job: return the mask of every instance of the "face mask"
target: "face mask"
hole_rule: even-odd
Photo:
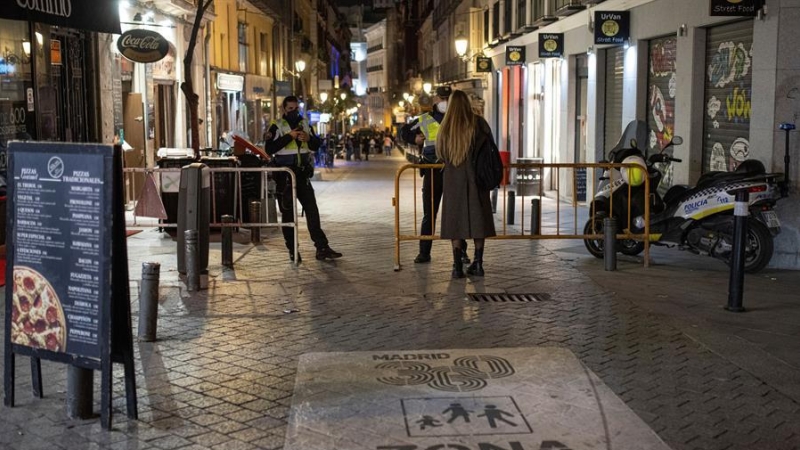
[[[447,101],[443,101],[437,104],[437,109],[440,113],[444,114],[446,111],[448,104],[448,102]]]
[[[292,121],[292,122],[300,120],[300,115],[299,111],[295,110],[294,111],[290,111],[286,113],[286,118],[288,121]]]

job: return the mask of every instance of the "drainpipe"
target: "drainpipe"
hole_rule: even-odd
[[[206,23],[206,31],[204,41],[205,78],[206,86],[205,85],[206,97],[205,105],[206,113],[206,118],[205,125],[206,123],[207,145],[209,147],[215,148],[218,147],[212,144],[212,119],[211,114],[212,110],[211,103],[211,84],[210,69],[209,54],[211,34],[210,29],[210,24]]]

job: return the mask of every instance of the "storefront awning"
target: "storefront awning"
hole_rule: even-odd
[[[0,5],[0,18],[36,22],[82,30],[120,34],[119,0],[1,0]]]

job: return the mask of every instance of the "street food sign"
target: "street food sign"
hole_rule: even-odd
[[[668,446],[594,374],[567,349],[536,347],[532,348],[420,350],[305,354],[300,357],[284,449],[292,450],[329,449],[334,441],[337,448],[352,450],[514,450],[626,448],[644,450],[668,450]]]
[[[623,45],[630,37],[630,11],[596,11],[594,17],[594,24],[595,44],[606,44]]]
[[[5,324],[5,405],[14,406],[14,355],[30,356],[37,367],[41,358],[103,371],[103,398],[101,415],[104,427],[110,427],[111,414],[110,385],[112,360],[125,363],[129,416],[136,415],[133,358],[122,186],[122,150],[96,144],[74,144],[12,141],[9,145],[8,183],[7,250]],[[41,371],[35,370],[32,374],[34,389],[41,396]]]
[[[764,0],[710,0],[710,16],[746,16],[753,17],[757,16],[758,12],[764,5]]]
[[[506,46],[506,66],[520,66],[525,64],[525,46]]]
[[[122,34],[117,41],[117,48],[121,54],[131,61],[142,63],[154,63],[166,57],[170,50],[169,42],[159,33],[151,30],[141,29],[131,29]]]
[[[491,58],[483,56],[477,56],[476,59],[476,72],[481,73],[487,73],[491,72],[492,62]]]
[[[564,33],[543,33],[539,35],[539,57],[544,58],[558,58],[563,57],[564,49]]]

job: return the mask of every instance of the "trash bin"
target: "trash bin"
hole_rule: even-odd
[[[516,169],[516,175],[517,195],[524,196],[538,195],[540,190],[541,170],[539,167],[522,167]],[[539,164],[543,162],[543,158],[518,158],[516,162],[518,164]]]
[[[210,210],[210,171],[206,165],[199,163],[193,163],[182,168],[179,186],[179,192],[177,230],[177,253],[178,271],[183,274],[187,272],[185,252],[185,239],[184,232],[188,230],[196,230],[198,234],[198,266],[200,273],[207,273],[209,249],[209,219],[211,215]]]
[[[177,223],[178,199],[180,184],[180,172],[171,172],[169,173],[162,173],[160,177],[161,193],[162,202],[167,215],[166,219],[162,220],[163,223]],[[194,162],[193,158],[185,157],[166,157],[158,160],[157,164],[159,168],[181,168]]]
[[[215,172],[211,178],[212,185],[211,214],[211,223],[222,223],[222,215],[235,215],[236,184],[235,172]],[[235,168],[238,160],[234,157],[204,157],[199,161],[211,168]]]

